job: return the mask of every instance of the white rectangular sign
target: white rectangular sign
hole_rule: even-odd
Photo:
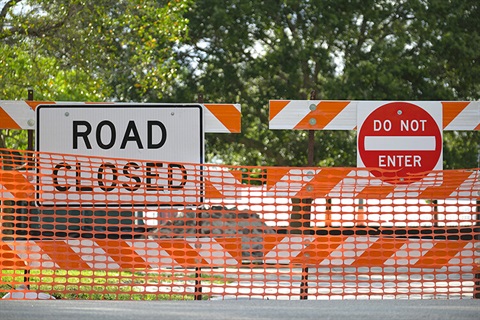
[[[112,105],[99,104],[83,105],[55,105],[39,105],[36,110],[37,121],[36,148],[40,152],[38,162],[39,178],[37,198],[39,204],[44,206],[53,205],[111,206],[154,205],[201,201],[201,188],[202,178],[197,164],[202,164],[204,159],[204,143],[203,106],[198,104]],[[48,155],[49,152],[62,155]]]

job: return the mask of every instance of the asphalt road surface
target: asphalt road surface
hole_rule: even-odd
[[[327,301],[288,301],[244,300],[206,301],[109,301],[25,300],[21,301],[7,300],[0,300],[0,320],[46,320],[78,320],[82,319],[95,320],[125,320],[140,319],[171,320],[190,319],[200,320],[271,319],[295,319],[299,320],[310,319],[347,319],[351,320],[366,319],[370,320],[433,319],[480,319],[480,300],[349,300]]]

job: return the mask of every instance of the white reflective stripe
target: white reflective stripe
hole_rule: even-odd
[[[81,259],[87,263],[92,269],[112,270],[121,269],[119,265],[99,246],[94,241],[88,240],[68,240],[67,243],[73,251],[79,255]]]
[[[352,101],[329,122],[324,128],[324,130],[354,130],[357,125],[357,110],[358,102]]]
[[[214,115],[208,108],[204,108],[204,116],[205,132],[214,133],[228,133],[230,132],[228,128],[217,118]],[[208,130],[207,127],[207,123],[208,125]]]
[[[173,267],[180,266],[156,241],[152,240],[146,241],[137,241],[133,242],[127,241],[126,243],[133,248],[135,253],[139,255],[149,266],[151,268],[158,268]]]
[[[435,149],[436,140],[435,136],[365,136],[365,150],[368,151],[434,151]]]
[[[14,198],[13,194],[10,193],[4,186],[0,184],[0,199],[12,199]]]
[[[268,189],[265,196],[270,197],[270,196],[277,197],[289,197],[294,196],[301,191],[303,187],[314,179],[316,175],[320,173],[322,169],[314,170],[314,171],[307,169],[292,169],[276,182],[275,185]]]
[[[311,112],[310,105],[318,103],[320,101],[298,100],[291,100],[274,118],[270,120],[269,125],[269,129],[292,129],[306,116]]]
[[[374,243],[380,239],[378,237],[350,236],[333,251],[331,252],[329,256],[322,261],[319,265],[350,265],[354,263],[358,257],[359,257]]]
[[[10,117],[12,119],[16,122],[21,129],[35,129],[35,111],[24,101],[0,100],[0,109],[3,109]]]
[[[469,103],[462,112],[461,112],[443,129],[451,131],[455,130],[464,130],[469,131],[474,130],[479,125],[480,121],[480,101],[475,101]]]
[[[24,241],[20,242],[16,242],[8,245],[21,259],[25,261],[28,266],[32,268],[60,268],[47,254],[43,253],[42,249],[37,245],[36,246],[35,241]]]
[[[186,239],[191,247],[197,251],[202,258],[210,264],[215,265],[230,265],[237,266],[242,261],[238,261],[234,258],[219,244],[212,238],[191,238],[186,238]],[[241,243],[238,244],[241,245]]]
[[[315,239],[314,237],[311,236],[307,237],[285,237],[273,248],[264,256],[265,264],[289,264],[292,259],[296,257],[305,249],[306,245]]]

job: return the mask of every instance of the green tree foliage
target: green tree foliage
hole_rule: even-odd
[[[182,55],[182,79],[172,99],[183,97],[194,99],[194,93],[202,92],[209,101],[241,102],[243,107],[242,135],[219,135],[208,138],[209,158],[219,157],[230,163],[282,165],[305,165],[307,161],[307,145],[308,135],[305,131],[268,130],[267,102],[271,99],[307,99],[310,90],[317,90],[317,99],[394,100],[472,100],[480,97],[479,33],[480,13],[478,0],[445,1],[413,0],[394,1],[386,0],[314,0],[306,1],[270,0],[256,1],[228,0],[220,2],[213,0],[198,0],[189,14],[190,40]],[[356,132],[334,131],[321,131],[315,133],[315,163],[320,165],[355,166]],[[451,133],[445,134],[445,167],[476,166],[479,137],[477,132]]]
[[[188,8],[189,1],[123,0],[2,0],[0,4],[0,65],[2,69],[0,76],[0,99],[26,99],[28,87],[34,88],[36,100],[85,101],[101,101],[105,100],[126,101],[149,101],[161,99],[175,77],[178,67],[175,57],[175,48],[187,35],[187,20],[182,16]],[[9,131],[4,131],[0,141],[14,148],[9,138],[20,136]]]
[[[27,87],[34,87],[37,99],[70,100],[158,101],[193,102],[201,92],[207,102],[234,102],[242,104],[242,134],[208,134],[206,150],[208,161],[221,160],[226,163],[250,165],[307,165],[308,131],[268,130],[268,100],[273,99],[308,99],[311,89],[316,91],[317,99],[354,100],[474,100],[480,98],[480,6],[477,0],[440,1],[436,0],[263,0],[254,1],[238,0],[169,0],[0,0],[0,99],[25,99]],[[356,131],[316,131],[315,136],[315,165],[356,166]],[[478,147],[480,140],[478,132],[445,132],[444,168],[478,167]]]

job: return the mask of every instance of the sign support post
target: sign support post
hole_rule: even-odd
[[[201,267],[196,266],[195,269],[195,281],[194,296],[194,300],[198,301],[202,300],[202,291],[203,291],[201,283]],[[197,236],[197,240],[201,232],[200,233],[199,218],[198,213],[199,212],[195,211],[195,224]],[[204,103],[204,99],[203,94],[199,93],[198,96],[197,101],[200,105]]]
[[[306,234],[310,233],[310,222],[313,199],[311,198],[292,198],[292,213],[290,216],[290,225],[292,234]],[[315,130],[309,129],[308,134],[307,167],[314,167],[314,154],[315,134]],[[308,267],[303,267],[302,270],[300,294],[300,299],[304,300],[308,299]],[[310,100],[316,100],[316,91],[312,90],[310,94]],[[315,104],[311,104],[312,108],[314,108]],[[299,231],[295,229],[299,227]]]
[[[33,129],[29,129],[28,131],[27,129],[28,141],[28,145],[27,147],[29,151],[33,151],[34,149],[34,131]],[[28,99],[29,101],[33,101],[34,99],[34,90],[30,88],[28,90]]]

